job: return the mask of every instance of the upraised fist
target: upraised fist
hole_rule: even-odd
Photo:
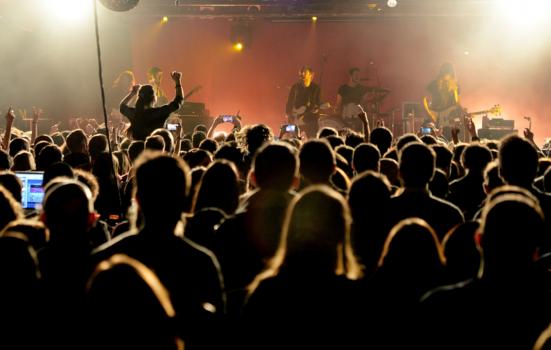
[[[179,82],[181,78],[181,72],[173,71],[171,74],[172,79],[176,82]]]

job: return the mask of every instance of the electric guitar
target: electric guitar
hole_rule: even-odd
[[[299,126],[305,126],[304,117],[307,113],[311,113],[319,118],[318,110],[326,110],[331,108],[330,103],[326,102],[314,109],[310,109],[306,106],[301,106],[297,108],[293,108],[293,109],[288,117],[289,123],[298,125]]]
[[[200,85],[198,85],[194,87],[188,92],[184,95],[184,100],[185,100],[191,96],[195,93],[202,89],[202,86]]]
[[[455,127],[459,125],[462,125],[465,118],[471,118],[480,115],[485,115],[490,114],[495,115],[499,115],[502,113],[502,109],[499,105],[495,105],[489,109],[473,112],[467,112],[463,107],[458,104],[449,107],[443,110],[439,111],[435,111],[431,110],[425,97],[424,102],[425,110],[434,122],[439,128],[448,127]]]

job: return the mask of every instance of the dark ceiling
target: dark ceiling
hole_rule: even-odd
[[[162,16],[166,15],[184,17],[217,18],[254,18],[300,20],[306,20],[316,15],[321,21],[338,20],[371,19],[389,17],[420,17],[443,16],[484,16],[490,13],[489,5],[498,0],[397,0],[397,6],[393,8],[387,7],[387,0],[250,0],[246,1],[238,0],[142,0],[133,11],[136,15],[153,16]]]

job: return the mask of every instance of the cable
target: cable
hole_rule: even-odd
[[[106,136],[108,141],[108,148],[110,157],[111,169],[113,177],[117,189],[118,211],[119,217],[122,217],[122,201],[119,187],[118,186],[117,173],[116,175],[113,159],[113,153],[111,145],[106,106],[105,91],[104,86],[100,42],[98,19],[97,0],[91,0],[94,4],[94,17],[95,33],[97,50],[98,66],[99,79],[103,113]]]

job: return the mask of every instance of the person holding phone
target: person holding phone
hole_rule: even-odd
[[[212,138],[215,130],[218,125],[225,123],[229,123],[233,124],[232,132],[241,130],[241,117],[237,115],[221,115],[214,119],[213,123],[209,129],[207,135],[208,138]]]
[[[284,138],[285,136],[286,135],[290,135],[291,138],[296,138],[300,139],[300,129],[297,125],[293,124],[285,124],[281,126],[280,131],[279,138],[280,140]]]
[[[120,112],[130,120],[130,124],[129,133],[134,140],[145,140],[146,137],[157,128],[162,128],[165,122],[171,114],[179,109],[183,103],[183,92],[181,84],[181,72],[174,71],[171,76],[175,83],[175,98],[169,103],[159,107],[154,107],[158,98],[152,85],[134,85],[131,91],[123,100],[120,105]],[[135,107],[130,107],[128,104],[137,94],[138,98]]]

